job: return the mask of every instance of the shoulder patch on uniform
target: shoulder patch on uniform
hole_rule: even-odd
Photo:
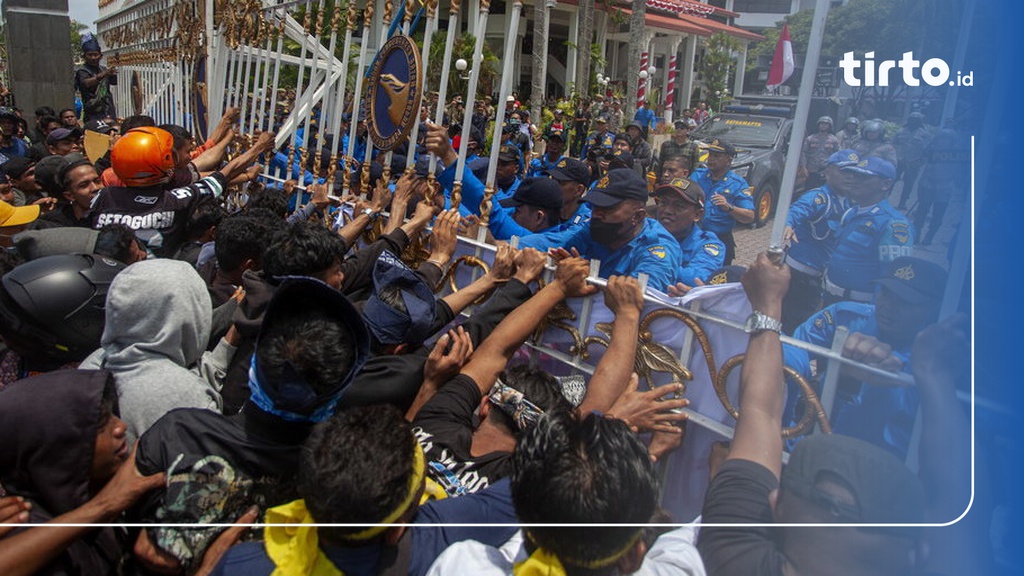
[[[716,244],[712,243],[708,243],[704,245],[704,251],[710,255],[714,257],[719,256],[720,252],[720,247]]]
[[[819,205],[823,204],[826,201],[821,193],[815,195],[813,202],[814,204]]]
[[[822,316],[817,317],[814,322],[814,327],[818,329],[819,329],[823,328],[824,324],[824,320]]]
[[[742,193],[748,196],[752,196],[753,194],[753,187],[747,187],[742,190]]]
[[[831,312],[831,311],[826,310],[822,312],[822,317],[826,323],[830,325],[834,324],[834,318]]]
[[[667,252],[664,246],[658,245],[656,246],[652,246],[648,248],[649,253],[656,257],[660,259],[665,259]]]
[[[909,229],[909,225],[905,222],[893,222],[891,225],[894,239],[900,243],[903,244],[908,243],[910,234]]]

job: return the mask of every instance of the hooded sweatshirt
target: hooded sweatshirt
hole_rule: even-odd
[[[137,439],[158,419],[173,409],[186,407],[219,410],[221,406],[220,381],[235,350],[223,340],[213,352],[205,354],[211,328],[212,304],[205,285],[195,270],[185,262],[158,259],[141,261],[128,267],[117,276],[110,287],[107,298],[104,331],[99,349],[84,360],[80,368],[103,368],[112,372],[115,377],[122,420],[127,424],[129,440]]]
[[[88,478],[100,423],[102,393],[110,374],[104,371],[62,370],[18,381],[0,391],[0,458],[0,481],[9,494],[21,496],[32,503],[29,522],[43,523],[83,505],[91,498]],[[113,528],[101,528],[72,543],[66,551],[41,570],[38,574],[112,574],[122,555],[123,549]]]

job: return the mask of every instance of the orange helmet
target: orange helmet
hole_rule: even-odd
[[[138,187],[155,185],[169,181],[175,168],[173,137],[168,131],[154,127],[139,127],[129,131],[120,138],[111,150],[110,158],[113,170],[122,181],[129,186]]]

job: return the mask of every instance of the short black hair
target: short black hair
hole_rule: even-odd
[[[55,116],[51,114],[49,115],[43,116],[39,119],[37,123],[39,127],[44,128],[51,123],[60,123],[60,119]]]
[[[335,263],[339,262],[345,251],[344,241],[336,234],[326,229],[323,225],[305,222],[296,222],[274,236],[263,257],[264,273],[267,277],[296,276],[318,277]]]
[[[356,345],[349,329],[315,303],[309,303],[277,321],[262,327],[256,354],[258,363],[267,382],[281,382],[288,378],[288,372],[293,371],[320,396],[331,393],[347,375],[355,358]]]
[[[141,127],[156,127],[156,122],[151,116],[145,115],[134,115],[126,118],[120,123],[120,129],[122,134],[126,133],[130,130]]]
[[[319,523],[379,523],[398,508],[408,496],[413,468],[415,441],[409,424],[395,407],[384,404],[341,410],[325,422],[317,425],[303,447],[298,473],[298,490],[315,521]],[[343,543],[347,535],[364,530],[364,527],[319,527],[318,534],[325,542],[333,544]]]
[[[199,198],[190,211],[186,226],[186,237],[189,239],[197,239],[210,228],[214,226],[218,226],[223,219],[227,216],[227,212],[218,199],[207,195]]]
[[[48,116],[51,117],[55,116],[56,114],[55,110],[50,106],[41,106],[36,108],[34,113],[36,117],[40,118],[40,122],[42,122],[42,119]]]
[[[540,368],[524,364],[511,365],[499,374],[499,379],[506,385],[515,389],[523,394],[525,398],[542,410],[545,414],[557,412],[565,412],[572,411],[573,407],[563,395],[559,383],[551,374]],[[499,410],[491,409],[489,417],[502,423],[516,434],[521,433],[510,416]]]
[[[660,496],[658,479],[645,446],[624,422],[591,413],[581,420],[572,411],[546,415],[520,438],[513,456],[511,490],[517,518],[525,524],[574,523],[646,523],[650,521]],[[556,555],[565,566],[586,567],[627,546],[640,533],[636,527],[533,527],[526,530],[534,543]]]
[[[280,189],[272,188],[263,188],[250,191],[249,199],[245,207],[246,211],[251,211],[259,209],[265,209],[277,215],[282,219],[288,214],[288,202],[283,193]]]
[[[75,109],[75,108],[64,108],[59,111],[59,116],[63,116],[64,113],[69,111],[76,114],[77,117],[77,113]]]
[[[120,416],[116,383],[112,372],[108,374],[101,397],[100,408],[100,414],[98,430],[102,428],[107,422],[111,416]]]
[[[273,232],[270,222],[266,219],[243,214],[238,214],[227,217],[219,224],[214,248],[218,267],[227,272],[233,272],[239,269],[243,262],[248,259],[258,262],[262,262],[263,255],[266,250]]]
[[[131,245],[137,242],[134,230],[122,223],[111,223],[99,229],[94,249],[94,253],[105,256],[126,264],[131,260]]]
[[[188,130],[181,126],[174,124],[162,124],[157,127],[166,131],[172,135],[173,139],[173,145],[175,149],[180,148],[195,139]]]

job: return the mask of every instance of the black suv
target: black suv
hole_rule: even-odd
[[[785,101],[764,103],[744,100],[738,103],[727,105],[724,111],[707,120],[691,133],[691,137],[705,144],[716,138],[722,139],[732,144],[738,150],[731,169],[741,176],[754,188],[755,216],[754,227],[762,226],[774,216],[793,123],[794,105]]]

